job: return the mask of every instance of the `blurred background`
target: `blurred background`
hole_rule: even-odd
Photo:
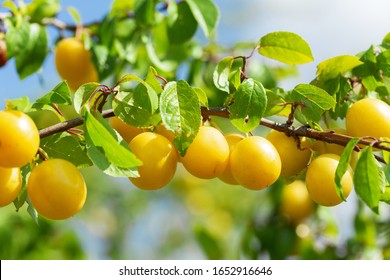
[[[137,189],[126,179],[114,179],[93,168],[87,168],[82,171],[87,181],[89,193],[85,207],[78,215],[66,221],[54,222],[40,219],[37,226],[24,208],[16,214],[13,205],[0,209],[0,259],[239,259],[273,258],[336,259],[354,258],[373,259],[388,258],[390,254],[388,218],[389,208],[384,206],[379,219],[358,203],[354,193],[348,198],[348,202],[332,208],[318,207],[313,215],[300,224],[291,223],[278,214],[278,202],[281,194],[276,185],[272,189],[259,192],[250,191],[238,186],[227,185],[218,180],[201,180],[192,176],[179,164],[176,176],[170,185],[159,191],[146,192]],[[298,0],[251,1],[215,0],[221,15],[217,33],[217,43],[228,46],[242,41],[255,43],[268,32],[283,30],[297,33],[310,44],[315,59],[314,63],[300,66],[294,71],[295,75],[280,80],[278,84],[288,90],[298,83],[308,83],[315,77],[316,65],[323,60],[337,55],[356,54],[369,48],[371,44],[380,44],[383,38],[390,30],[389,12],[390,2],[386,0],[365,1],[361,0],[328,1]],[[33,100],[53,88],[60,80],[56,72],[52,53],[45,61],[42,71],[21,81],[17,75],[13,60],[0,70],[0,108],[4,108],[5,100],[27,96]],[[65,0],[60,2],[64,8],[59,15],[60,20],[72,22],[65,7],[72,6],[78,9],[85,23],[102,18],[110,7],[111,1]],[[224,120],[216,118],[216,123],[226,132],[235,131]],[[256,55],[256,61],[270,65],[278,65],[274,62]],[[255,134],[263,135],[269,131],[259,127]],[[203,34],[199,32],[199,39],[204,41]]]

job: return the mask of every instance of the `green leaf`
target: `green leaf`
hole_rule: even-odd
[[[220,61],[217,64],[213,74],[213,78],[214,84],[218,89],[230,93],[229,77],[232,65],[234,60],[232,56],[229,56],[224,58]]]
[[[66,82],[62,81],[54,87],[51,91],[35,101],[33,108],[42,108],[43,105],[55,103],[56,104],[62,104],[71,105],[72,103],[72,99],[70,94],[70,90]]]
[[[67,133],[63,133],[62,135],[57,134],[41,139],[41,146],[50,158],[58,158],[66,160],[72,163],[78,168],[82,168],[92,166],[92,162],[87,155],[85,147],[82,146],[80,142],[76,140],[74,136],[67,136]]]
[[[115,16],[119,17],[123,17],[127,15],[130,11],[134,10],[134,0],[114,0],[111,6],[110,12],[110,16],[115,17]]]
[[[6,19],[4,23],[7,30],[6,37],[7,53],[8,59],[15,56],[24,51],[24,49],[26,46],[26,42],[28,42],[30,36],[29,31],[30,33],[30,25],[29,23],[25,21],[21,21],[19,24],[15,25],[14,24],[10,19]]]
[[[368,75],[370,76],[367,76],[362,79],[362,83],[365,88],[369,91],[375,91],[377,87],[382,86],[380,85],[384,84],[378,81],[377,81],[373,75]]]
[[[156,54],[163,59],[169,57],[169,52],[175,48],[183,48],[183,45],[180,44],[178,45],[173,44],[169,41],[168,26],[167,20],[161,20],[161,21],[154,25],[152,30],[153,34],[149,37],[152,41],[152,43],[155,49]],[[177,53],[173,53],[175,54],[171,57],[173,61],[178,59],[177,54],[178,56],[181,54]],[[173,3],[172,5],[168,5],[170,6],[174,6]]]
[[[356,55],[363,64],[357,66],[357,67],[353,68],[350,74],[348,73],[349,76],[355,76],[364,78],[368,76],[372,76],[376,78],[377,80],[381,80],[382,78],[380,72],[378,68],[377,59],[378,52],[377,48],[372,45],[369,49]]]
[[[38,109],[34,111],[30,111],[27,113],[32,120],[33,120],[35,124],[39,131],[40,130],[56,124],[62,121],[65,121],[65,118],[58,113],[52,105],[51,105],[34,104],[33,107],[38,107]]]
[[[390,152],[385,150],[382,150],[382,156],[386,164],[385,168],[384,168],[387,180],[390,184]],[[383,145],[387,147],[390,147],[390,138],[386,137],[384,137],[380,139],[383,140]]]
[[[112,104],[115,115],[128,124],[138,127],[147,127],[155,125],[159,120],[158,115],[155,114],[158,108],[158,97],[156,93],[153,88],[143,81],[139,84],[138,84],[134,90],[134,91],[130,93],[126,92],[119,92],[115,97]]]
[[[242,72],[242,68],[244,67],[242,59],[234,59],[230,70],[229,77],[229,93],[232,93],[236,91],[241,84]]]
[[[96,94],[94,98],[93,99],[93,94],[97,91],[99,87],[99,83],[94,82],[88,83],[87,83],[78,88],[74,96],[74,105],[75,111],[79,114],[81,113],[84,108],[87,104],[93,105],[94,101],[96,101],[96,100],[98,96]]]
[[[2,3],[2,6],[10,9],[14,15],[18,15],[19,13],[19,11],[18,6],[17,6],[15,1],[7,0]]]
[[[24,44],[23,50],[20,52],[15,54],[16,66],[17,71],[21,80],[32,74],[38,71],[42,65],[46,56],[48,52],[48,40],[46,30],[46,28],[38,24],[33,23],[29,27],[29,38]]]
[[[135,17],[137,21],[140,25],[146,26],[150,26],[154,24],[155,22],[155,11],[156,1],[154,0],[140,0],[135,2]]]
[[[94,44],[91,50],[92,50],[92,59],[99,75],[99,80],[103,80],[109,76],[114,72],[115,72],[116,62],[117,64],[116,58],[111,55],[107,46],[106,46],[99,44]]]
[[[24,112],[27,112],[31,110],[31,104],[29,98],[26,96],[11,100],[6,100],[6,104],[5,109],[8,110],[16,110]]]
[[[380,181],[379,188],[380,186],[380,191],[382,194],[385,190],[386,186],[388,186],[387,177],[386,173],[385,175],[386,170],[386,166],[383,167],[377,160],[376,162],[378,169],[379,177]]]
[[[383,159],[385,160],[386,164],[389,164],[390,162],[390,152],[385,150],[382,150]],[[388,138],[384,138],[385,141],[389,141],[389,139]],[[386,146],[388,146],[387,144]]]
[[[372,65],[376,63],[377,50],[375,46],[371,45],[366,51],[361,52],[356,55],[363,63],[368,63],[372,64]]]
[[[8,58],[15,57],[16,64],[16,68],[20,78],[23,79],[39,70],[48,52],[48,42],[46,28],[35,23],[31,24],[25,21],[21,21],[17,24],[15,26],[11,20],[5,20],[5,26],[7,29],[6,40],[7,46]]]
[[[261,83],[252,79],[247,79],[239,86],[237,90],[234,94],[234,102],[229,108],[231,113],[230,117],[231,123],[241,131],[246,133],[252,130],[258,126],[265,111],[267,106],[267,97],[266,92],[264,88]]]
[[[357,194],[365,203],[368,206],[376,213],[378,214],[379,210],[378,206],[380,197],[380,179],[379,170],[377,166],[373,151],[371,146],[365,148],[360,152],[360,156],[358,160],[355,168],[354,177],[354,184],[355,190]]]
[[[160,96],[160,111],[163,124],[168,130],[173,131],[176,136],[174,144],[178,149],[181,155],[184,155],[188,147],[192,142],[196,135],[199,129],[201,121],[201,114],[199,104],[198,96],[196,93],[186,81],[180,80],[176,82],[168,82]]]
[[[386,178],[387,184],[388,186],[390,183],[390,164],[388,163],[387,163],[383,170],[384,170],[385,180]]]
[[[284,63],[293,65],[298,64],[304,64],[310,62],[314,60],[310,47],[307,42],[298,35],[294,33],[282,31],[270,33],[262,37],[259,41],[259,53],[264,56],[273,59],[277,60]]]
[[[165,72],[171,72],[175,70],[177,66],[177,62],[176,62],[172,60],[163,60],[157,55],[155,47],[151,39],[144,36],[143,38],[148,56],[151,62],[158,68]]]
[[[197,95],[198,97],[198,99],[201,104],[202,105],[206,107],[207,109],[208,107],[208,98],[206,93],[203,89],[196,87],[193,88],[193,89]]]
[[[390,77],[390,51],[388,50],[380,53],[377,57],[378,66],[383,72],[385,76]]]
[[[388,33],[387,33],[385,37],[384,37],[382,41],[382,45],[390,47],[390,32]]]
[[[16,211],[18,212],[23,205],[24,205],[26,201],[28,196],[27,193],[27,182],[31,172],[31,168],[29,164],[28,164],[19,169],[21,173],[22,179],[22,187],[19,193],[17,198],[13,201]]]
[[[167,29],[169,41],[173,44],[181,44],[191,39],[194,35],[197,29],[198,24],[192,13],[188,3],[183,1],[178,3],[175,5],[173,4],[168,6],[168,11],[167,22],[168,24]]]
[[[76,26],[81,25],[82,27],[82,20],[80,15],[77,9],[73,7],[69,6],[68,8],[67,6],[67,10],[69,14],[73,20]]]
[[[390,187],[386,187],[384,192],[380,194],[380,196],[379,200],[388,204],[390,204]]]
[[[342,190],[342,186],[341,182],[344,175],[348,170],[350,166],[351,155],[354,149],[354,148],[359,141],[361,139],[357,138],[352,138],[348,143],[344,149],[340,157],[340,160],[336,170],[335,177],[336,191],[339,197],[344,201],[346,201]]]
[[[121,139],[118,135],[100,115],[97,116],[97,119],[90,113],[86,110],[84,128],[87,152],[89,157],[96,166],[108,175],[116,177],[137,177],[138,173],[135,168],[143,163],[130,151],[126,142]]]
[[[104,56],[108,56],[111,49],[117,36],[117,24],[118,19],[106,16],[100,21],[96,36],[100,39],[98,44],[94,44],[94,46],[98,46],[103,49],[102,52],[107,54]],[[102,47],[106,48],[106,50],[105,51]]]
[[[315,86],[308,84],[300,84],[296,86],[288,97],[288,101],[293,102],[300,102],[305,106],[299,106],[298,109],[309,121],[318,122],[320,121],[322,113],[326,110],[328,110],[334,107],[336,103],[335,99],[331,96],[325,91]]]
[[[351,83],[350,83],[348,78],[338,75],[336,78],[323,81],[320,82],[322,90],[323,89],[336,99],[336,104],[334,108],[329,111],[329,116],[335,120],[339,118],[344,119],[349,106],[347,102],[345,102],[346,97],[352,89]]]
[[[135,81],[141,83],[143,82],[143,80],[137,76],[132,74],[125,74],[125,75],[121,77],[119,81],[118,80],[117,85],[119,85],[123,83],[131,82]]]
[[[319,78],[322,79],[329,79],[336,78],[337,76],[349,71],[358,66],[363,64],[363,62],[359,60],[359,58],[355,56],[347,55],[343,55],[341,56],[337,56],[326,60],[318,64],[316,73]]]
[[[26,184],[23,184],[22,188],[19,193],[17,198],[13,201],[13,203],[15,207],[16,212],[18,212],[22,207],[25,203],[27,198],[27,189]]]
[[[28,214],[32,217],[34,221],[37,225],[39,224],[38,219],[38,213],[30,201],[29,197],[27,197],[26,200],[28,204],[28,206],[27,210]]]
[[[219,19],[219,10],[211,0],[201,0],[203,1],[195,0],[186,0],[191,10],[193,15],[202,29],[203,29],[205,35],[209,38],[213,36]]]
[[[32,22],[40,22],[45,18],[51,18],[55,16],[60,9],[59,0],[33,0],[32,3],[28,4],[27,6],[27,10]]]
[[[150,66],[146,76],[145,78],[145,82],[150,86],[152,87],[152,88],[156,93],[158,95],[163,91],[162,87],[159,81],[156,76],[157,75],[157,71],[152,67]]]
[[[277,88],[273,90],[266,90],[267,98],[267,106],[266,110],[263,115],[263,117],[272,116],[273,116],[282,112],[286,107],[287,106],[281,106],[280,104],[286,103],[285,102],[286,93],[282,90],[283,89]]]

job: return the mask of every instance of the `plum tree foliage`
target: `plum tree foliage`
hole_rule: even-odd
[[[390,33],[378,44],[356,55],[335,56],[320,63],[311,83],[302,83],[289,90],[277,86],[279,78],[271,66],[261,64],[267,74],[259,77],[251,69],[251,65],[258,63],[256,56],[279,61],[287,67],[314,62],[314,58],[309,44],[300,35],[287,31],[276,31],[261,36],[257,42],[240,44],[230,47],[218,45],[215,34],[219,18],[219,10],[212,0],[185,0],[181,1],[139,0],[134,1],[114,0],[106,15],[96,22],[84,23],[76,9],[68,9],[76,23],[69,24],[58,20],[57,14],[61,7],[59,0],[34,0],[29,3],[6,1],[2,4],[9,11],[0,15],[0,66],[13,62],[20,79],[36,74],[42,67],[49,53],[55,53],[55,62],[59,75],[64,79],[50,91],[33,101],[19,96],[12,100],[7,100],[6,107],[0,114],[0,121],[9,124],[2,116],[9,110],[19,111],[29,115],[39,128],[40,144],[24,166],[9,166],[0,159],[0,169],[21,167],[24,179],[19,196],[13,201],[17,210],[29,203],[29,212],[36,220],[39,214],[27,192],[28,178],[40,165],[53,159],[61,159],[80,169],[93,165],[109,176],[118,177],[129,177],[131,181],[145,189],[158,189],[168,185],[181,159],[184,167],[191,166],[190,172],[201,178],[214,178],[222,175],[226,167],[230,168],[227,183],[240,184],[252,190],[277,189],[296,180],[304,180],[308,167],[310,171],[309,194],[316,193],[315,201],[321,205],[324,191],[322,184],[326,181],[326,191],[332,195],[332,203],[322,204],[326,206],[344,202],[346,195],[342,178],[348,175],[360,202],[379,215],[380,204],[390,204],[390,147],[389,143],[390,119],[389,95],[390,63]],[[342,147],[333,158],[332,168],[317,163],[318,152],[312,143],[325,143]],[[225,118],[239,135],[235,144],[228,143],[214,122],[215,118]],[[3,136],[16,142],[16,130],[9,129],[9,135],[0,135],[0,153],[17,153],[3,146]],[[254,132],[259,126],[273,129],[269,141]],[[196,35],[199,28],[210,42],[201,43]],[[155,139],[156,144],[145,149],[143,139]],[[58,38],[49,38],[48,27],[58,31]],[[217,131],[219,137],[201,136],[208,130]],[[48,113],[55,116],[50,118],[55,123],[42,124]],[[354,161],[352,171],[350,161],[358,154]],[[159,177],[164,177],[164,183],[159,182]],[[47,210],[43,216],[51,217]],[[328,176],[323,182],[320,176]]]

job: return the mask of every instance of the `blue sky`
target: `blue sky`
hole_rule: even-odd
[[[312,49],[316,62],[299,67],[302,76],[296,81],[290,81],[289,87],[293,83],[308,82],[314,77],[317,64],[323,60],[337,55],[348,54],[355,54],[360,51],[368,49],[371,44],[379,44],[384,36],[390,31],[390,21],[388,15],[390,8],[390,0],[373,0],[369,1],[361,0],[275,0],[271,1],[263,0],[214,0],[221,11],[221,18],[218,30],[218,41],[228,45],[238,41],[244,40],[256,42],[262,36],[269,32],[283,30],[294,32],[300,35],[308,42]],[[13,60],[9,61],[6,67],[0,68],[0,108],[4,108],[5,100],[28,95],[32,100],[44,94],[60,81],[54,67],[53,56],[49,55],[45,61],[41,74],[31,76],[22,81],[18,79]],[[60,3],[64,8],[59,15],[60,19],[68,22],[72,21],[64,7],[72,6],[78,9],[84,22],[88,22],[101,18],[111,5],[112,0],[101,0],[97,1],[89,0],[78,1],[74,0],[64,0]],[[50,39],[54,39],[56,35],[52,30],[50,34]],[[4,12],[4,8],[0,8],[0,12]]]

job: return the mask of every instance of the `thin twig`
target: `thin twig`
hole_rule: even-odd
[[[39,134],[41,139],[52,135],[58,133],[66,131],[72,128],[83,124],[84,122],[85,121],[81,118],[73,118],[75,119],[68,120],[54,125],[43,129],[39,130]],[[113,117],[114,115],[113,110],[107,110],[102,112],[102,116],[105,118]]]

